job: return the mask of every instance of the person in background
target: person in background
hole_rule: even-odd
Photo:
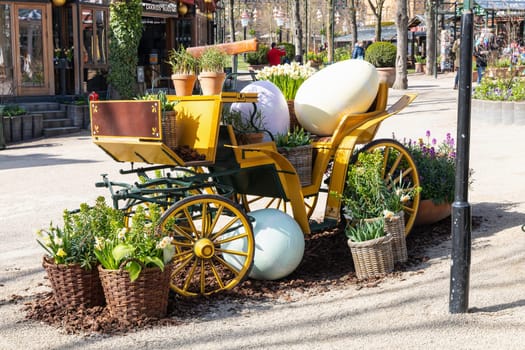
[[[460,38],[458,37],[455,41],[452,48],[452,51],[455,55],[454,64],[456,71],[454,86],[454,89],[458,89],[459,78],[460,58]]]
[[[474,55],[478,74],[477,81],[478,85],[481,82],[485,69],[487,65],[488,56],[488,52],[485,47],[482,41],[479,44],[475,46],[473,54]]]
[[[363,42],[361,41],[357,42],[356,42],[352,55],[352,59],[359,59],[363,60],[364,58],[365,51],[363,47]]]
[[[269,50],[267,55],[269,64],[271,66],[279,65],[281,62],[281,57],[286,55],[286,52],[282,49],[276,47],[276,43],[274,41],[271,45],[271,49]]]

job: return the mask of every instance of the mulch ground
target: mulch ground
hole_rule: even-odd
[[[449,218],[436,224],[414,228],[407,238],[408,262],[395,265],[395,271],[384,277],[371,280],[357,281],[350,252],[346,242],[346,238],[341,228],[328,231],[315,233],[306,238],[304,258],[298,268],[288,277],[275,281],[246,280],[230,291],[224,291],[210,297],[185,298],[173,293],[170,297],[167,317],[160,319],[146,318],[128,322],[112,318],[105,307],[98,307],[68,311],[57,306],[50,292],[35,294],[33,300],[24,304],[26,319],[45,323],[59,328],[68,333],[85,333],[120,334],[163,325],[175,325],[199,318],[209,317],[213,309],[226,302],[229,309],[239,311],[247,303],[258,303],[270,301],[281,302],[289,301],[310,295],[320,294],[333,289],[342,288],[364,288],[375,287],[386,278],[395,278],[405,271],[415,270],[424,274],[424,269],[419,266],[429,259],[425,254],[427,249],[450,239],[451,228]],[[480,218],[474,217],[473,226],[479,225]],[[21,298],[13,295],[11,302],[17,303]]]

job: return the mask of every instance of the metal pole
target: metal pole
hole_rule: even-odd
[[[435,34],[434,57],[435,61],[434,74],[434,78],[437,79],[437,72],[439,64],[438,61],[438,41],[439,43],[438,36],[438,16],[439,0],[435,0],[434,17],[434,30]]]
[[[473,15],[469,0],[465,0],[462,17],[460,55],[458,110],[457,149],[455,187],[455,200],[452,205],[452,243],[449,310],[450,313],[464,313],[468,311],[469,277],[471,254],[471,208],[468,202],[469,154],[470,142],[470,127],[472,76],[472,58],[473,36]]]

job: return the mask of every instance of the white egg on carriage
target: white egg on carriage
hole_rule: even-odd
[[[298,121],[304,129],[315,135],[324,136],[329,136],[333,134],[343,114],[348,113],[364,113],[370,108],[377,94],[379,83],[379,79],[375,66],[363,60],[352,59],[335,63],[324,68],[307,79],[298,89],[294,102],[295,113]]]
[[[256,81],[249,84],[240,91],[243,92],[256,92],[258,95],[258,101],[255,108],[262,113],[264,128],[269,131],[272,135],[282,134],[288,131],[290,120],[287,102],[283,94],[276,85],[268,81]],[[230,108],[231,111],[240,111],[244,119],[249,119],[252,114],[254,109],[253,104],[249,103],[233,103]],[[270,140],[269,135],[265,135],[265,140]]]

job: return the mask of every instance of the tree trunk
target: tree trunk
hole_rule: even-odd
[[[434,75],[436,68],[436,43],[437,39],[436,35],[435,18],[436,15],[434,5],[433,7],[432,1],[428,0],[426,2],[425,17],[426,15],[426,32],[427,36],[426,47],[426,58],[427,56],[426,65],[426,75]]]
[[[376,0],[375,4],[371,1],[373,0],[368,0],[368,3],[373,13],[376,18],[375,39],[376,43],[378,41],[382,41],[382,29],[381,25],[382,17],[382,12],[385,0]]]
[[[395,89],[407,89],[408,85],[407,78],[407,62],[408,40],[408,27],[407,4],[407,0],[396,0],[397,4],[396,17],[397,45],[396,66],[396,78],[393,87]]]
[[[295,55],[297,56],[298,55],[302,56],[303,54],[303,40],[302,23],[300,14],[301,6],[300,1],[295,1],[293,6],[294,20],[294,33]]]
[[[356,13],[357,13],[356,4],[356,0],[350,0],[350,19],[352,35],[352,43],[354,46],[356,42],[357,44],[358,38],[358,31]]]

